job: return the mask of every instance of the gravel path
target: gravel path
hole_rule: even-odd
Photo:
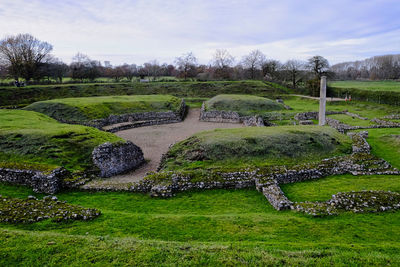
[[[143,178],[148,171],[156,171],[162,155],[167,152],[170,145],[187,138],[198,132],[220,128],[234,128],[245,127],[241,124],[204,122],[199,121],[200,109],[190,109],[185,121],[178,123],[150,126],[135,128],[118,132],[115,134],[138,145],[143,151],[145,159],[149,161],[138,169],[129,173],[115,176],[110,178],[95,180],[85,185],[84,187],[110,186],[114,186],[137,181]]]

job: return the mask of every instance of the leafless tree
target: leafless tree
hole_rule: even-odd
[[[26,81],[30,81],[36,75],[39,68],[46,60],[53,48],[49,43],[41,41],[29,34],[19,34],[15,36],[10,36],[0,41],[0,60],[6,64],[10,74],[16,78],[23,77]]]
[[[234,57],[225,49],[217,49],[214,54],[213,57],[212,62],[213,70],[215,78],[224,79],[230,79],[232,75],[232,71],[231,68],[234,62]]]
[[[185,80],[189,77],[195,77],[197,74],[196,69],[197,63],[197,59],[192,52],[188,52],[190,53],[183,54],[182,56],[176,58],[175,62],[178,68],[178,70],[180,74]]]
[[[262,65],[262,72],[263,78],[269,80],[276,81],[280,79],[280,71],[282,67],[282,63],[281,62],[277,60],[269,59],[270,60],[266,60]]]
[[[304,68],[304,63],[300,61],[296,60],[288,60],[283,66],[283,68],[287,74],[288,77],[292,84],[292,88],[296,88],[297,84],[300,79],[301,70]]]
[[[95,60],[91,60],[87,55],[81,53],[77,53],[73,58],[73,62],[70,65],[71,72],[73,80],[74,79],[78,79],[82,81],[85,79],[90,79],[88,80],[92,81],[99,77],[101,73],[100,72],[101,66],[100,62]]]
[[[250,76],[251,79],[255,79],[257,75],[257,73],[261,73],[262,66],[263,64],[266,60],[266,56],[259,50],[253,50],[247,55],[243,57],[242,62],[243,66],[249,70]]]

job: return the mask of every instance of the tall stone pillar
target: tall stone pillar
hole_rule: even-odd
[[[326,76],[322,76],[321,78],[320,91],[320,98],[319,117],[319,125],[322,126],[326,124],[326,84]]]

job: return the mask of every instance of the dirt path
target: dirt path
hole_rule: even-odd
[[[143,127],[126,130],[115,133],[117,135],[138,145],[143,151],[145,159],[150,161],[138,169],[126,174],[116,176],[109,178],[92,181],[83,187],[110,186],[138,181],[143,178],[148,171],[156,171],[159,164],[162,154],[166,153],[170,145],[187,138],[198,132],[220,128],[234,128],[245,127],[241,124],[225,123],[199,122],[200,109],[190,109],[186,118],[183,122],[177,123],[160,125]]]

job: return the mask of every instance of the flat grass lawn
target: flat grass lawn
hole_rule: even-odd
[[[116,143],[117,142],[124,142],[124,140],[111,133],[104,132],[94,128],[76,125],[63,124],[43,114],[31,111],[17,110],[0,110],[0,166],[12,168],[13,167],[25,169],[32,168],[42,170],[53,169],[59,166],[63,166],[71,170],[81,170],[94,167],[91,161],[91,153],[95,147],[106,142]]]
[[[110,96],[94,97],[68,98],[58,99],[36,102],[23,109],[39,112],[61,121],[82,122],[87,122],[91,120],[106,118],[111,115],[116,115],[129,113],[148,112],[152,111],[157,112],[174,111],[178,111],[181,103],[181,99],[168,95],[136,95],[132,96]]]
[[[376,118],[380,118],[387,115],[399,113],[399,108],[395,106],[380,104],[370,102],[352,101],[351,102],[339,101],[329,102],[326,103],[327,111],[348,111],[362,116],[371,119]],[[312,111],[319,111],[319,101],[317,100],[303,98],[295,96],[289,96],[284,98],[284,103],[288,105],[294,110],[288,110],[283,112],[290,113],[294,113]]]
[[[330,81],[329,86],[348,89],[358,89],[376,91],[393,91],[400,92],[400,82],[394,81],[334,81],[336,82],[331,82]]]
[[[335,119],[343,123],[353,126],[368,126],[375,125],[375,123],[374,123],[369,120],[362,120],[355,117],[354,118],[345,114],[337,114],[333,115],[329,115],[326,117],[330,118]]]
[[[372,153],[379,157],[383,158],[395,167],[400,169],[400,128],[391,128],[389,129],[368,129],[369,136],[367,140],[372,148]]]
[[[181,193],[170,199],[156,199],[142,194],[67,192],[56,195],[60,200],[90,208],[99,208],[102,212],[101,217],[89,222],[76,221],[69,223],[56,223],[48,221],[26,225],[0,224],[0,262],[2,266],[13,265],[36,266],[49,265],[78,266],[90,264],[103,265],[282,265],[290,264],[295,265],[400,265],[399,248],[400,212],[371,214],[348,214],[327,218],[314,218],[290,211],[280,212],[273,209],[261,193],[254,190],[209,190],[211,191]],[[33,193],[28,188],[1,184],[0,195],[24,198]]]
[[[351,153],[351,142],[350,138],[329,127],[309,126],[279,126],[275,127],[251,127],[232,129],[219,129],[199,133],[174,145],[169,151],[163,165],[164,170],[200,169],[205,168],[213,168],[234,169],[258,166],[256,167],[275,165],[293,165],[303,162],[320,160],[324,158]]]
[[[206,110],[232,111],[238,112],[241,115],[247,115],[262,114],[266,112],[282,110],[284,109],[283,105],[276,102],[276,101],[266,98],[250,95],[221,94],[216,96],[205,102]]]
[[[330,199],[332,195],[341,192],[368,190],[380,190],[396,192],[400,193],[400,175],[378,175],[364,176],[342,175],[328,177],[313,181],[308,181],[290,184],[281,185],[282,189],[290,200],[299,202],[306,201],[326,201]]]

